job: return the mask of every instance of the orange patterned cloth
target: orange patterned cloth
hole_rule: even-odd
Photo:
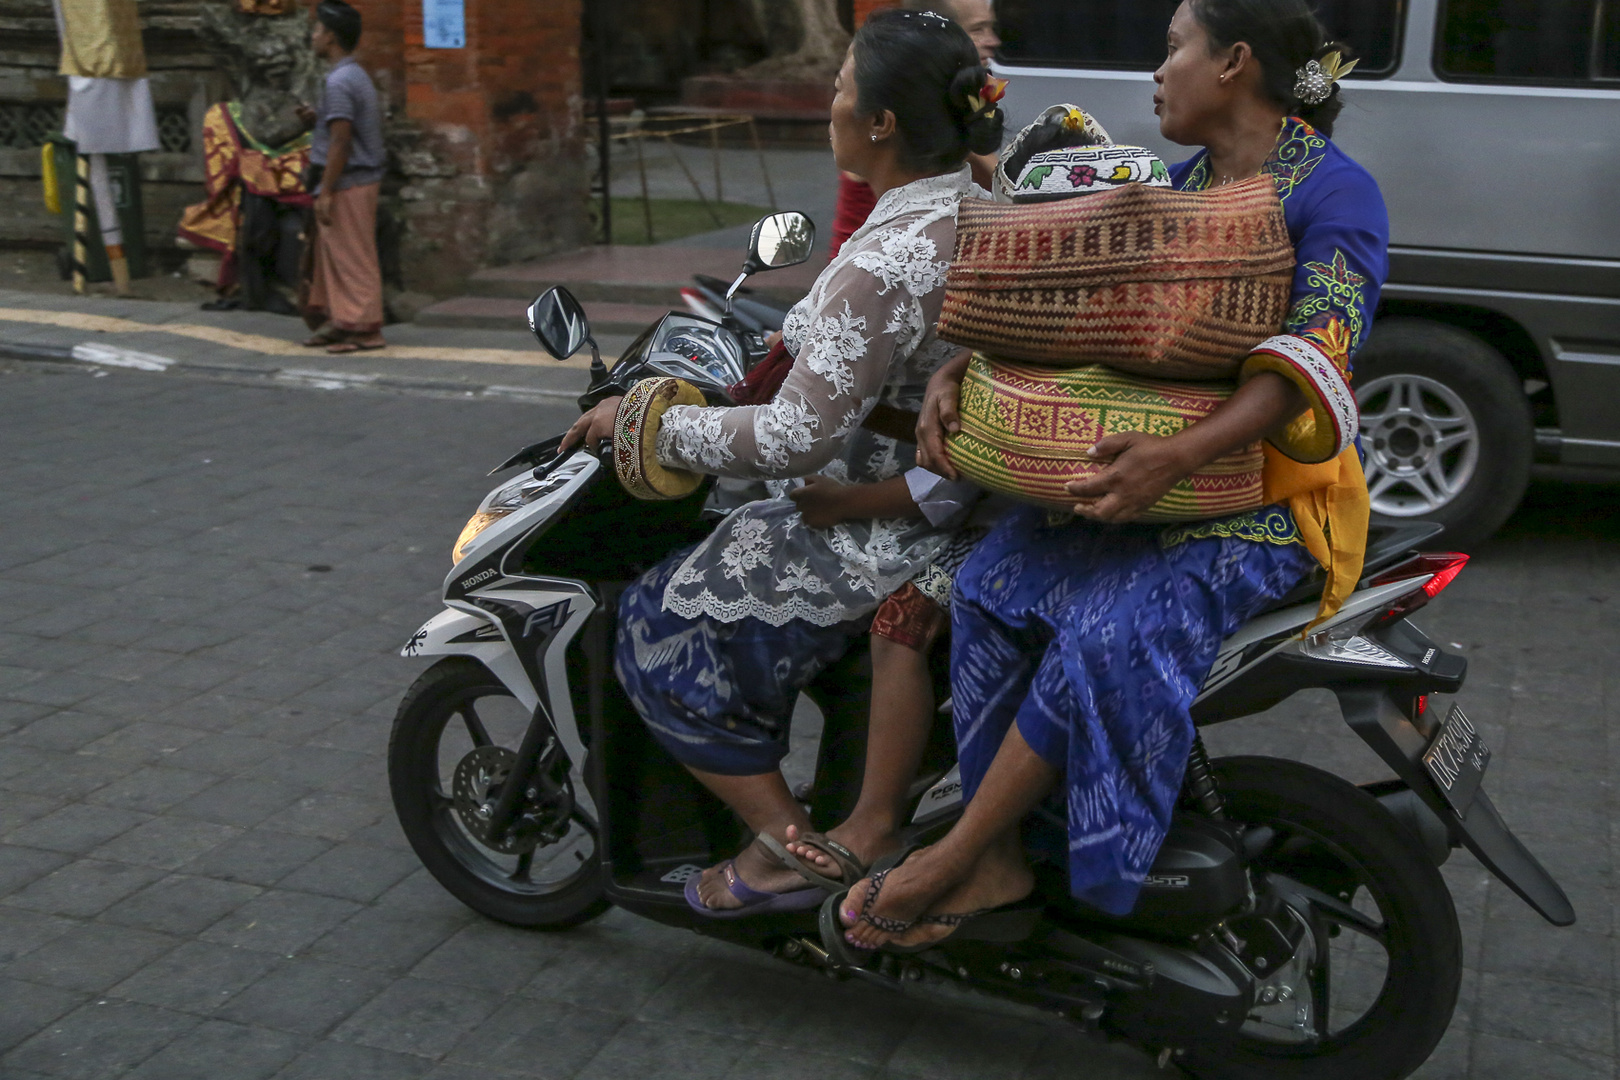
[[[220,287],[226,288],[234,278],[233,258],[241,216],[242,191],[298,206],[309,206],[313,201],[302,180],[309,162],[310,140],[306,134],[279,148],[266,147],[252,139],[239,124],[240,103],[232,102],[212,105],[205,114],[203,133],[206,200],[186,208],[178,227],[180,236],[196,245],[228,255],[221,269]]]
[[[948,614],[940,604],[924,593],[912,581],[907,583],[883,601],[875,613],[871,628],[872,635],[883,637],[920,652],[925,652],[948,623]]]

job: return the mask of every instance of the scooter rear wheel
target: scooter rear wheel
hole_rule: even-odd
[[[1303,764],[1263,757],[1232,757],[1213,763],[1229,819],[1246,825],[1262,850],[1250,861],[1253,872],[1288,878],[1314,890],[1319,902],[1289,904],[1307,916],[1312,957],[1295,972],[1280,968],[1268,982],[1277,991],[1285,982],[1292,994],[1252,1013],[1235,1045],[1190,1050],[1181,1064],[1196,1077],[1213,1080],[1403,1080],[1427,1060],[1451,1022],[1461,979],[1461,937],[1449,889],[1418,840],[1369,795],[1342,779]]]
[[[491,845],[469,828],[466,792],[469,767],[501,758],[495,747],[515,752],[527,725],[527,715],[503,684],[482,664],[468,657],[449,657],[435,663],[409,688],[396,713],[388,754],[390,787],[398,821],[415,851],[439,883],[473,910],[499,921],[522,927],[561,929],[587,921],[607,910],[597,828],[576,762],[572,779],[577,803],[556,842],[522,841]],[[483,780],[499,785],[499,768],[482,767]]]

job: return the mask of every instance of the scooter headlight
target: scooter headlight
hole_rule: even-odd
[[[531,472],[524,473],[493,490],[485,498],[459,535],[452,549],[453,564],[459,564],[480,535],[507,517],[566,484],[591,462],[590,456],[576,453],[572,459],[538,477]]]
[[[476,538],[490,527],[510,514],[512,509],[480,510],[469,520],[459,535],[452,552],[453,566],[461,561]]]

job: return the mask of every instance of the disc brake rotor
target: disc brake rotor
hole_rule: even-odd
[[[516,754],[504,747],[490,745],[473,749],[457,764],[452,781],[452,799],[455,812],[464,827],[476,840],[495,851],[505,854],[521,854],[535,848],[538,836],[525,836],[519,828],[510,828],[499,843],[492,840],[493,813],[506,780],[516,760]]]
[[[480,843],[498,853],[521,855],[534,850],[539,844],[554,844],[567,836],[576,806],[566,758],[544,752],[527,789],[515,809],[515,816],[499,840],[495,839],[494,813],[516,762],[516,753],[502,746],[489,745],[472,749],[457,765],[452,780],[452,804],[455,814],[469,834]]]

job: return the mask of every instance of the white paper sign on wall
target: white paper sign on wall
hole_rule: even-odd
[[[423,0],[424,45],[429,48],[461,48],[465,46],[465,17],[464,0]]]

